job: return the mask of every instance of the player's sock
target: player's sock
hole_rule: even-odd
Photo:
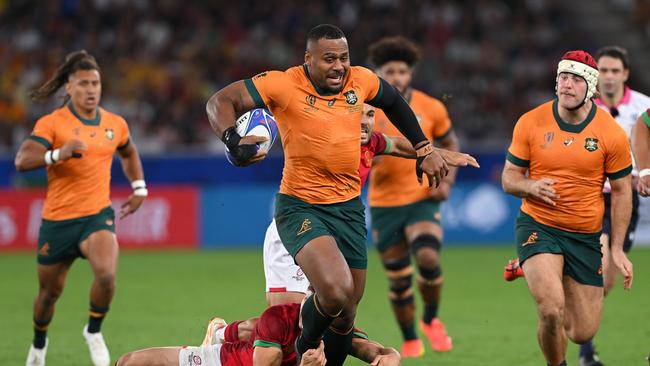
[[[415,324],[413,323],[412,323],[404,325],[402,324],[399,325],[403,336],[403,339],[406,341],[417,339],[418,339],[415,328]]]
[[[342,333],[330,327],[323,333],[323,340],[325,344],[325,355],[328,366],[342,366],[351,349],[353,336],[353,327],[346,333]]]
[[[425,304],[425,308],[423,316],[423,319],[424,323],[428,324],[432,323],[430,322],[437,317],[438,305],[437,303],[434,303],[430,304]]]
[[[305,351],[309,349],[317,348],[324,332],[336,317],[330,315],[325,312],[319,302],[316,294],[312,294],[305,302],[301,312],[303,328],[301,334],[296,340],[296,352],[299,358],[300,358]]]
[[[588,342],[580,345],[580,351],[579,356],[582,357],[588,357],[593,356],[594,352],[594,349],[592,341]]]
[[[50,323],[39,322],[34,319],[33,324],[34,331],[33,346],[36,348],[40,349],[44,348],[46,344],[47,332],[48,327]]]
[[[88,333],[95,333],[100,332],[102,322],[105,316],[109,309],[109,306],[104,307],[100,307],[95,305],[91,302],[90,306],[88,326]]]

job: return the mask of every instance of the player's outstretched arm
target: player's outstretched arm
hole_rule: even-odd
[[[354,338],[352,344],[352,348],[350,353],[353,357],[357,358],[374,366],[396,366],[400,365],[401,357],[399,353],[394,349],[389,347],[385,347],[379,343],[363,338]]]
[[[266,151],[258,149],[256,144],[267,140],[267,138],[258,136],[239,136],[235,130],[235,125],[236,117],[257,106],[246,87],[244,81],[240,80],[229,85],[215,93],[207,102],[206,109],[209,121],[214,132],[224,143],[227,146],[235,160],[236,165],[241,166],[245,166],[263,160],[266,155]]]
[[[641,174],[640,175],[637,187],[638,193],[645,197],[647,197],[650,193],[650,169],[650,156],[650,129],[643,118],[645,116],[640,116],[633,129],[632,140],[632,147],[637,167]]]
[[[123,171],[127,178],[132,184],[134,191],[125,202],[121,205],[120,219],[121,219],[137,211],[144,201],[148,193],[144,181],[144,175],[141,160],[135,144],[130,140],[126,146],[118,150]]]
[[[441,148],[434,148],[434,150],[440,154],[443,159],[449,166],[459,167],[472,166],[470,167],[480,168],[480,166],[475,158],[468,154],[449,150]],[[391,147],[387,155],[405,158],[414,159],[416,158],[416,154],[415,150],[411,144],[406,138],[399,136],[386,137],[391,140]]]
[[[283,357],[283,353],[281,349],[277,347],[273,347],[255,346],[253,353],[253,366],[280,366],[282,362]]]
[[[23,142],[18,151],[15,160],[15,168],[20,172],[37,169],[45,166],[68,160],[71,158],[79,158],[83,155],[80,153],[87,149],[87,145],[82,141],[75,139],[70,140],[60,148],[52,150],[48,150],[43,144],[30,139]]]
[[[416,150],[416,173],[419,182],[422,182],[422,175],[426,174],[428,180],[429,186],[435,185],[437,187],[445,176],[449,173],[449,168],[427,139],[421,129],[414,113],[408,104],[395,88],[384,80],[379,78],[381,92],[372,101],[365,101],[371,105],[382,109],[391,122],[409,141]]]
[[[624,240],[630,220],[632,211],[632,201],[631,174],[618,179],[610,179],[611,191],[611,254],[614,263],[624,276],[624,289],[630,289],[632,285],[633,275],[633,271],[632,264],[627,257],[623,250]]]
[[[553,187],[555,181],[549,178],[542,178],[538,180],[529,179],[526,175],[528,168],[519,166],[514,164],[506,160],[502,175],[502,187],[504,192],[521,198],[533,198],[552,206],[556,205],[554,200],[559,198]]]

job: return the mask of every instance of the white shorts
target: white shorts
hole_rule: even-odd
[[[263,249],[263,259],[266,284],[266,292],[295,292],[306,293],[309,283],[301,268],[295,262],[282,243],[277,230],[275,220],[273,220],[269,226],[266,232]]]
[[[221,350],[222,344],[216,344],[208,346],[194,347],[188,346],[182,347],[179,353],[179,366],[221,366],[220,352]]]

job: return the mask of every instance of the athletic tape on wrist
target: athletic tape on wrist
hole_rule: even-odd
[[[431,154],[433,151],[433,146],[430,144],[432,143],[427,143],[427,144],[417,149],[416,152],[417,157],[422,157]]]
[[[639,171],[639,177],[642,178],[650,175],[650,168],[646,168]]]
[[[54,150],[49,150],[45,152],[44,158],[46,165],[51,165],[59,161],[60,157],[60,149],[56,149]]]

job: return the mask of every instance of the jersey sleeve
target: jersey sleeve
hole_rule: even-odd
[[[650,127],[650,108],[643,113],[642,113],[641,117],[644,122],[649,129]]]
[[[291,328],[280,306],[272,306],[263,312],[256,326],[256,338],[254,342],[254,347],[272,347],[281,348],[290,335],[289,329]]]
[[[118,143],[118,149],[120,150],[126,148],[130,143],[130,133],[129,128],[127,123],[124,119],[120,119],[120,139]]]
[[[258,108],[264,108],[265,106],[274,107],[285,109],[289,102],[291,95],[291,91],[289,88],[291,84],[290,76],[287,73],[279,71],[267,71],[256,75],[250,79],[243,80],[248,91]]]
[[[530,161],[530,149],[529,132],[526,126],[526,120],[521,117],[515,126],[511,143],[508,149],[506,160],[520,167],[529,167]]]
[[[382,133],[378,132],[373,132],[371,138],[371,145],[372,151],[374,155],[378,155],[387,154],[390,150],[390,142],[389,138]]]
[[[52,118],[43,117],[37,121],[31,134],[28,138],[42,144],[49,150],[53,147],[54,143],[55,133],[54,122]]]
[[[611,136],[611,141],[606,145],[607,147],[605,162],[605,172],[607,177],[613,180],[625,177],[632,172],[631,148],[626,134],[619,125],[615,125],[617,131],[612,131],[607,137]]]
[[[452,131],[452,124],[446,107],[443,103],[439,101],[435,101],[435,106],[432,110],[434,123],[433,132],[433,136],[435,140],[439,141],[445,139]]]
[[[382,92],[382,87],[378,76],[370,70],[364,67],[357,66],[353,68],[358,75],[357,77],[363,88],[366,94],[364,100],[364,102],[372,103],[373,100],[377,100],[381,98]]]

